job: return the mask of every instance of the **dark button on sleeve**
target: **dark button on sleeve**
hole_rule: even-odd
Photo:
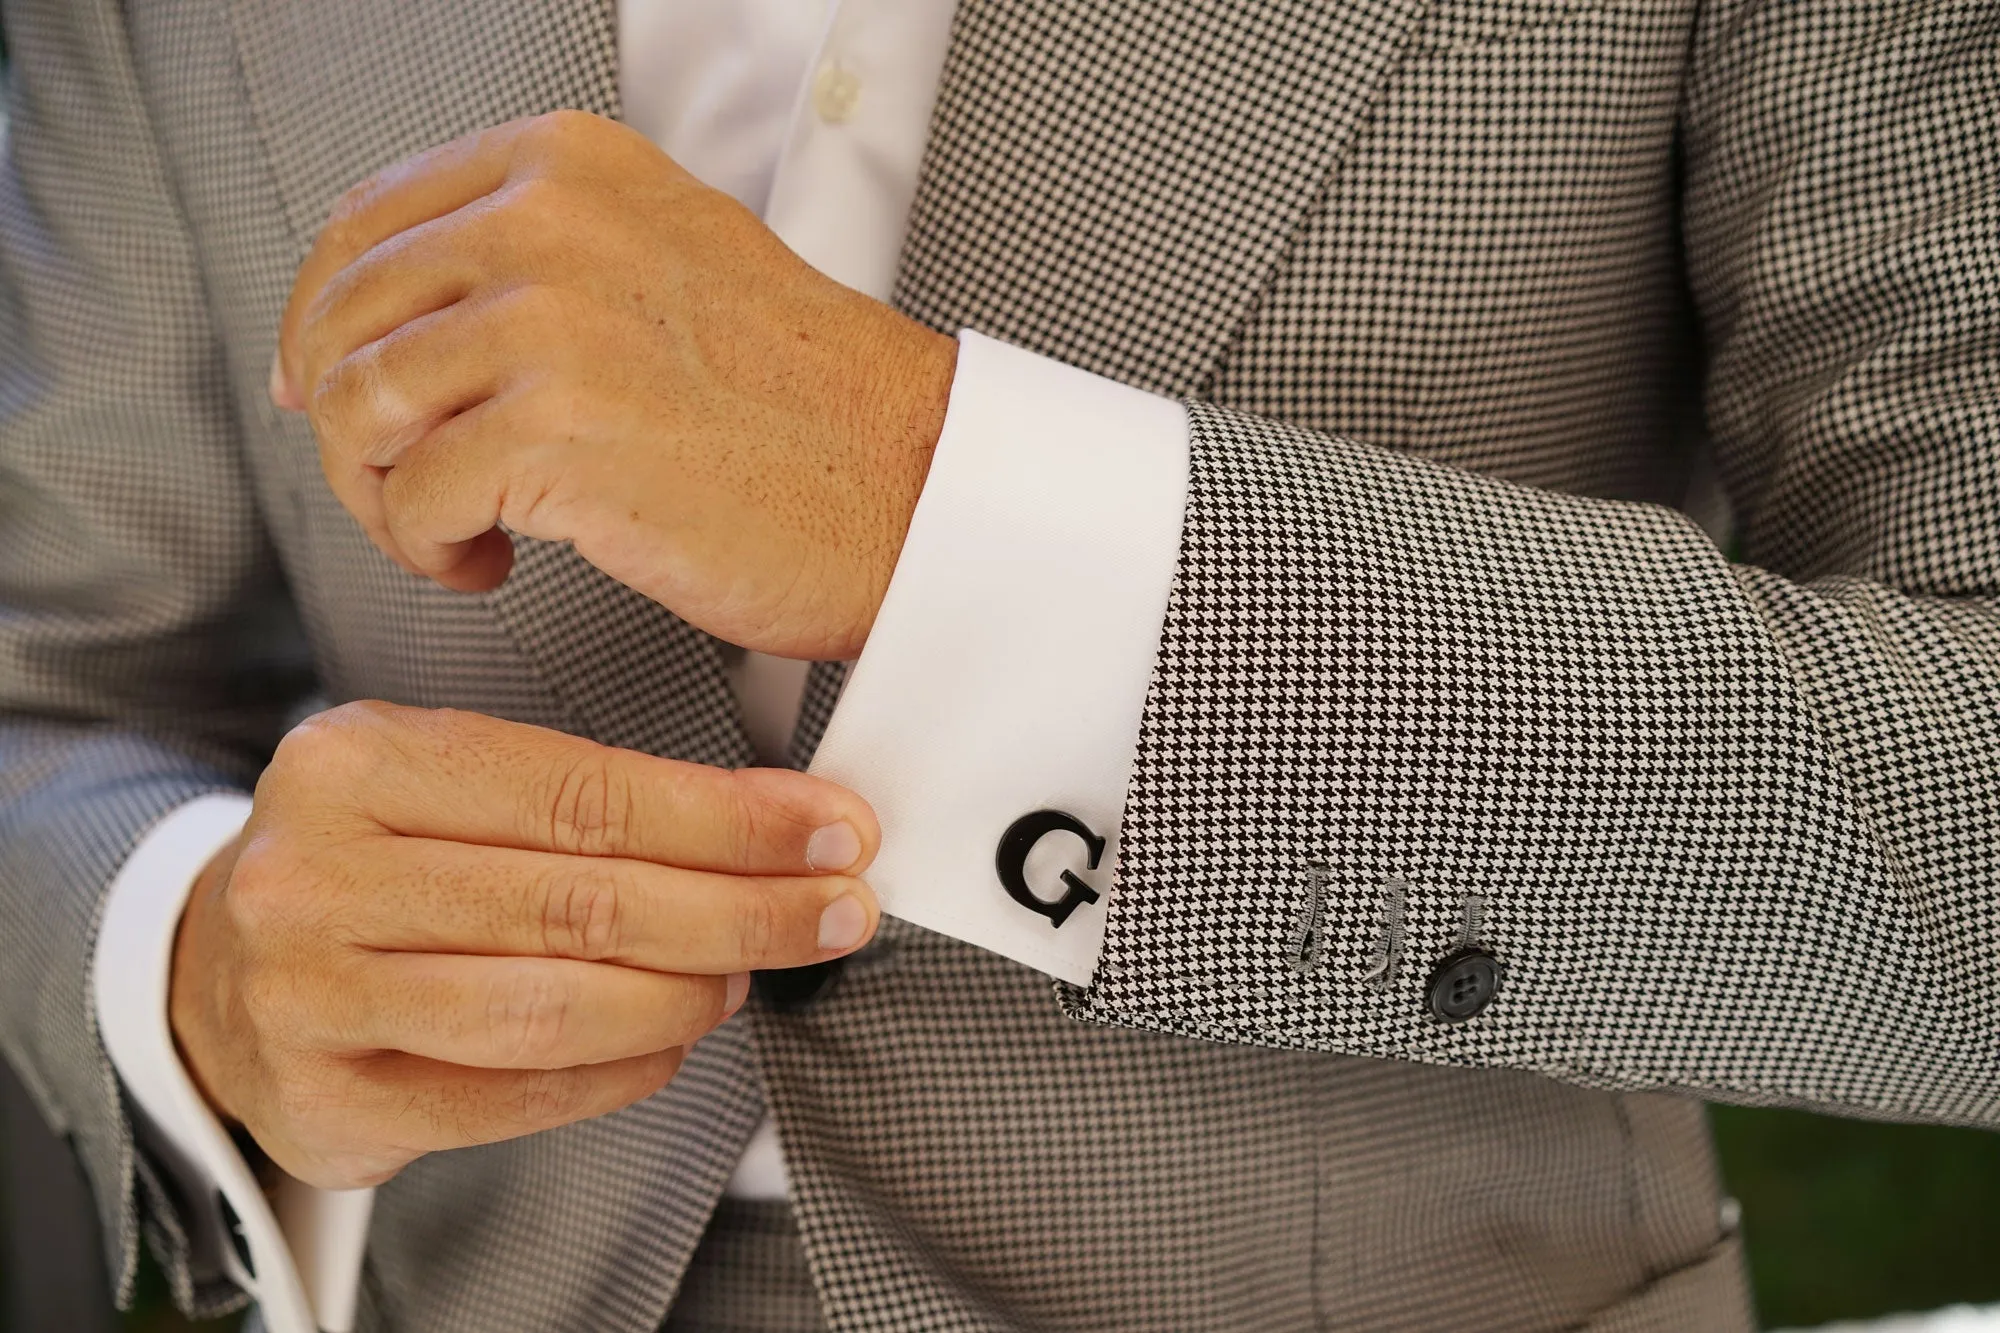
[[[1458,1022],[1474,1017],[1486,1009],[1497,991],[1502,973],[1500,965],[1490,953],[1478,948],[1464,948],[1445,957],[1432,972],[1427,984],[1428,1004],[1434,1016],[1445,1022]]]

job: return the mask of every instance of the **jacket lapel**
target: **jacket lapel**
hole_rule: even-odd
[[[457,136],[519,117],[567,107],[618,115],[615,15],[612,0],[487,0],[472,5],[452,0],[229,0],[248,94],[267,135],[265,145],[295,233],[308,244],[341,192],[383,166]]]
[[[1429,0],[962,0],[896,289],[899,306],[940,330],[968,326],[1150,391],[1183,396],[1203,389],[1306,209],[1322,194]]]
[[[1301,217],[1323,192],[1431,0],[1147,0],[960,0],[894,296],[899,308],[942,331],[969,327],[1159,394],[1197,395],[1205,388]],[[820,662],[814,668],[790,754],[796,767],[808,766],[844,682],[845,664]]]
[[[370,1258],[379,1289],[397,1291],[399,1307],[442,1329],[483,1328],[496,1311],[535,1312],[534,1325],[655,1328],[762,1106],[745,1024],[698,1045],[679,1078],[660,1094],[611,1117],[513,1143],[442,1156],[385,1187],[375,1233],[390,1243]],[[301,260],[333,202],[346,188],[386,164],[472,130],[564,106],[617,115],[615,20],[610,0],[336,0],[230,0],[245,85],[263,134],[265,151]],[[517,570],[487,604],[528,661],[559,694],[582,730],[604,743],[725,766],[746,764],[752,755],[712,639],[599,573],[566,546],[517,540]],[[483,1246],[503,1254],[520,1234],[539,1237],[533,1262],[495,1265],[471,1251]],[[304,426],[289,422],[283,447],[312,448]],[[453,1200],[484,1199],[466,1216],[453,1216]],[[574,1223],[543,1229],[558,1214]]]
[[[565,106],[618,115],[615,17],[609,0],[454,2],[450,0],[343,0],[335,5],[286,0],[232,0],[246,83],[299,252],[303,256],[333,203],[346,188],[389,163],[473,130]],[[520,541],[516,574],[489,601],[494,616],[563,699],[583,729],[604,743],[733,767],[749,761],[752,752],[712,641],[653,603],[598,573],[566,546]]]

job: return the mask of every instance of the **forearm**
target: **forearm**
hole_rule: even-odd
[[[1853,593],[1736,569],[1672,511],[1532,490],[1198,405],[1184,546],[1126,811],[1125,858],[1093,987],[1067,996],[1077,1015],[1201,1036],[1443,1063],[1504,1065],[1617,1088],[1678,1087],[1725,1099],[1799,1102],[1860,1113],[1989,1123],[2000,1117],[2000,1089],[1979,1052],[2000,1016],[1976,978],[1995,966],[1992,802],[2000,644],[1988,606],[1922,602],[1879,587],[1860,600],[1896,610],[1873,618],[1834,608]],[[1445,1023],[1431,1012],[1431,969],[1470,939],[1505,969],[1499,991],[1477,1016]],[[1317,949],[1299,956],[1310,922]]]

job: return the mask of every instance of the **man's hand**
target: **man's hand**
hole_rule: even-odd
[[[742,1004],[750,970],[803,965],[851,952],[874,932],[878,909],[857,872],[871,860],[880,832],[866,803],[840,787],[782,769],[733,772],[645,756],[490,717],[361,703],[326,712],[290,733],[262,778],[245,833],[207,869],[183,918],[175,948],[170,1007],[173,1031],[196,1082],[219,1114],[244,1124],[281,1169],[313,1185],[347,1188],[378,1183],[427,1151],[501,1140],[607,1112],[649,1095],[673,1077],[685,1048]]]
[[[816,273],[729,197],[701,185],[634,130],[584,113],[561,112],[481,132],[410,159],[357,186],[340,201],[297,277],[281,328],[274,400],[310,412],[330,487],[380,548],[412,571],[459,590],[490,590],[506,578],[513,555],[503,527],[531,537],[571,541],[592,564],[721,639],[779,655],[834,659],[858,655],[893,570],[941,428],[955,364],[956,342]]]

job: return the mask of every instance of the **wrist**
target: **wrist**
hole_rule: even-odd
[[[896,313],[893,318],[902,326],[895,351],[880,364],[874,400],[878,407],[870,434],[875,445],[882,509],[880,540],[870,544],[864,619],[855,635],[851,655],[859,652],[883,599],[901,553],[944,426],[956,370],[958,341]]]
[[[227,844],[203,867],[176,927],[169,978],[169,1029],[181,1062],[196,1090],[225,1126],[233,1129],[242,1122],[222,1095],[216,1075],[218,1015],[224,1010],[219,994],[221,978],[211,942],[217,923],[214,919],[241,845],[240,836]]]

